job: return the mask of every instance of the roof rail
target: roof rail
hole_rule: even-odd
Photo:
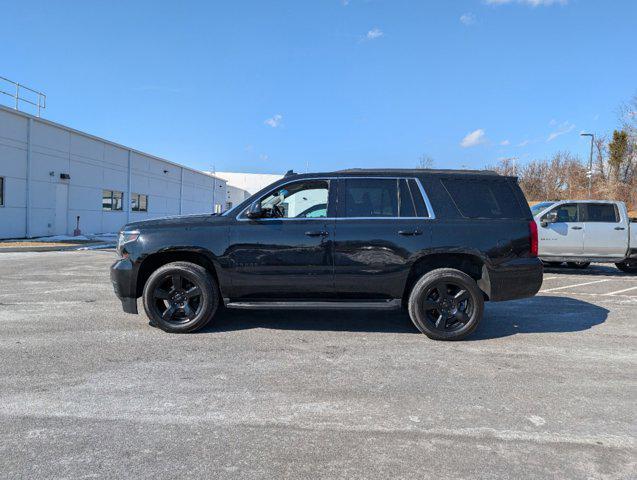
[[[34,106],[37,108],[37,117],[41,117],[41,110],[46,108],[46,96],[44,93],[25,86],[1,76],[0,77],[0,94],[4,94],[14,99],[13,100],[15,110],[20,110],[20,101]],[[31,95],[27,96],[23,96],[23,91],[31,92]],[[10,89],[14,91],[11,92],[7,91]]]

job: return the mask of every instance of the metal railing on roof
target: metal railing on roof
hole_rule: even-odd
[[[12,98],[14,107],[16,110],[20,110],[20,106],[21,102],[29,104],[37,108],[37,116],[40,117],[41,111],[46,108],[46,95],[41,92],[25,86],[1,76],[0,77],[0,94],[4,94]],[[25,97],[25,91],[28,92]]]

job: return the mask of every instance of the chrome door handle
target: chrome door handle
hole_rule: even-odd
[[[309,231],[305,232],[305,235],[311,237],[324,237],[329,235],[329,233],[325,231]]]
[[[400,235],[407,236],[414,236],[421,235],[422,233],[422,231],[416,230],[402,230],[398,231],[399,236]]]
[[[623,227],[615,227],[615,230],[625,230],[625,228]]]
[[[574,229],[572,230],[582,230],[582,227],[575,226],[570,228]]]

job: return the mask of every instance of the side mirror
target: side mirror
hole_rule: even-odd
[[[548,213],[541,222],[541,226],[546,229],[550,223],[556,223],[558,218],[557,212],[552,211]]]
[[[246,216],[251,219],[255,219],[262,218],[264,213],[260,201],[257,201],[252,204],[251,205],[246,213]]]

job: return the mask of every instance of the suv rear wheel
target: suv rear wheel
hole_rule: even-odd
[[[143,305],[152,325],[156,326],[167,332],[176,333],[183,333],[195,331],[205,326],[212,318],[217,310],[219,303],[218,289],[213,277],[207,270],[200,266],[189,262],[175,262],[164,265],[153,272],[144,286],[143,297]]]
[[[623,262],[615,264],[617,268],[624,272],[628,273],[637,274],[637,258],[636,260],[630,259],[632,260],[627,260]]]
[[[483,294],[473,279],[461,271],[443,268],[434,270],[424,275],[416,282],[409,296],[408,308],[410,317],[415,326],[423,333],[433,340],[459,340],[472,333],[477,327],[483,315],[484,307],[484,301]]]

